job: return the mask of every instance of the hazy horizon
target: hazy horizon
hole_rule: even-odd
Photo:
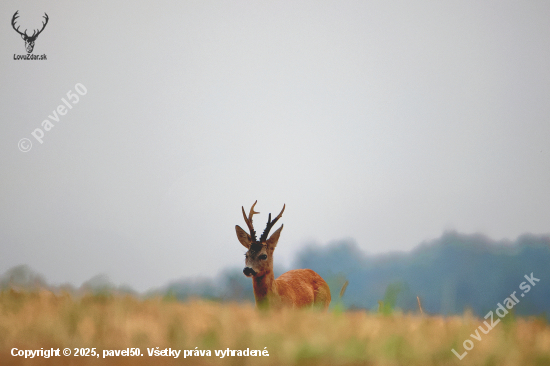
[[[525,233],[512,240],[505,239],[495,240],[481,233],[464,234],[451,230],[447,230],[439,237],[423,241],[410,249],[376,253],[368,253],[352,238],[346,238],[338,240],[333,240],[325,244],[312,241],[302,243],[301,252],[295,252],[293,257],[289,263],[282,263],[275,253],[275,269],[276,275],[291,269],[300,268],[307,268],[299,264],[300,258],[304,258],[304,253],[314,251],[319,254],[336,249],[343,245],[353,247],[352,251],[359,250],[360,259],[383,263],[396,256],[407,255],[419,250],[424,250],[428,247],[437,246],[450,237],[468,241],[475,240],[500,250],[517,246],[520,240],[550,240],[550,234],[540,235]],[[87,284],[93,283],[95,287],[107,285],[134,291],[143,294],[153,291],[160,291],[176,283],[193,283],[203,281],[216,281],[225,277],[229,273],[235,271],[240,273],[242,263],[230,265],[220,269],[217,273],[189,275],[169,279],[162,283],[155,284],[147,288],[136,288],[127,283],[117,283],[106,273],[97,273],[79,283],[75,283],[69,280],[58,282],[53,282],[46,276],[25,263],[21,263],[0,272],[0,280],[7,279],[6,275],[16,269],[25,268],[18,276],[37,275],[48,285],[53,287],[69,285],[78,289]],[[332,274],[346,277],[346,273],[342,272]]]

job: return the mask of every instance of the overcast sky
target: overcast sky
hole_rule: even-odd
[[[0,3],[0,175],[0,274],[15,265],[26,263],[54,283],[70,282],[77,285],[97,274],[107,274],[115,284],[128,284],[141,291],[183,277],[216,275],[223,268],[244,266],[244,249],[237,240],[234,225],[245,226],[241,212],[258,199],[256,226],[262,232],[269,212],[277,214],[285,203],[284,226],[274,262],[287,265],[307,241],[322,244],[349,237],[368,253],[409,250],[425,240],[437,238],[446,230],[485,234],[494,239],[514,239],[522,233],[550,234],[550,9],[549,1],[202,1],[48,1],[22,2],[5,0]],[[14,56],[26,54],[24,42],[11,26],[12,15],[19,9],[19,30],[40,28],[46,11],[50,21],[36,40],[33,55],[47,54],[47,60],[14,60]],[[64,97],[72,108],[59,109],[66,115],[55,114]],[[43,121],[48,119],[54,127],[46,132]]]

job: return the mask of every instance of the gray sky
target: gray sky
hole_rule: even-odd
[[[223,268],[244,266],[244,249],[236,239],[234,224],[244,225],[240,209],[258,200],[257,231],[262,231],[269,212],[277,214],[285,202],[284,226],[275,261],[286,266],[305,242],[314,241],[324,245],[333,240],[352,237],[369,254],[409,249],[450,229],[465,233],[481,232],[495,239],[514,239],[522,233],[550,233],[550,1],[269,1],[194,1],[76,2],[72,1],[0,2],[0,106],[2,125],[0,136],[0,272],[24,262],[55,283],[71,282],[77,285],[99,273],[107,274],[116,284],[129,284],[140,291],[181,277],[215,275]],[[17,9],[21,28],[39,28],[45,11],[50,21],[36,40],[34,55],[47,54],[47,61],[14,60],[14,55],[26,54],[24,43],[9,22]],[[52,114],[79,82],[88,90],[63,116]],[[44,133],[42,145],[30,134],[50,119],[54,127]],[[20,139],[27,138],[34,144],[28,153],[17,149]]]

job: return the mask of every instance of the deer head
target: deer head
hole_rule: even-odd
[[[253,211],[257,201],[251,206],[248,218],[242,206],[243,217],[249,229],[250,234],[243,230],[240,226],[236,225],[236,231],[239,242],[248,250],[245,256],[245,267],[242,272],[248,277],[253,277],[262,276],[273,271],[273,253],[278,241],[283,225],[278,229],[268,238],[269,232],[282,215],[285,208],[285,204],[279,215],[272,221],[270,213],[266,227],[259,240],[257,240],[252,221],[252,216],[260,213]]]
[[[27,29],[23,33],[19,31],[19,25],[16,29],[16,20],[19,16],[17,10],[12,18],[12,26],[16,32],[20,34],[22,38],[25,42],[25,46],[27,53],[32,53],[34,47],[35,41],[38,36],[44,29],[48,22],[49,18],[47,14],[42,17],[45,18],[45,22],[41,23],[43,24],[42,29],[38,30],[36,28],[31,36],[27,35]]]

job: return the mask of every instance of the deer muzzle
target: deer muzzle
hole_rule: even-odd
[[[248,277],[252,277],[252,276],[256,275],[256,273],[253,269],[249,267],[245,267],[243,270],[244,275]]]

